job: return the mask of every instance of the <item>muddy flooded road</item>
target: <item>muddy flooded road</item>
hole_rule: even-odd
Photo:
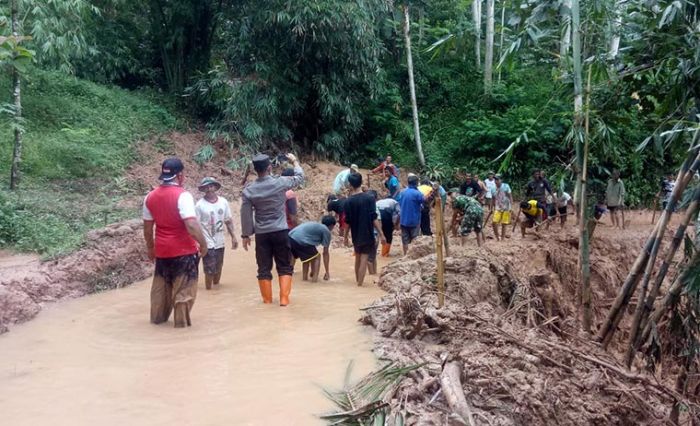
[[[302,283],[298,263],[289,307],[262,305],[258,292],[253,251],[227,249],[222,285],[210,291],[204,290],[202,275],[193,314],[193,327],[184,330],[172,328],[172,321],[158,326],[148,323],[150,279],[124,288],[50,305],[33,321],[16,327],[0,337],[0,411],[3,425],[163,425],[167,424],[208,425],[324,424],[315,415],[334,409],[321,392],[322,387],[340,388],[349,361],[354,360],[357,378],[376,367],[376,360],[371,352],[372,332],[358,324],[359,308],[382,295],[371,276],[363,288],[355,287],[351,252],[346,249],[333,250],[331,256],[331,282]]]

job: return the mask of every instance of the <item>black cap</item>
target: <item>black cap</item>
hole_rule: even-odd
[[[258,154],[253,157],[252,162],[253,166],[256,171],[263,171],[267,169],[267,168],[270,164],[270,158],[268,155],[264,154]]]
[[[173,157],[165,160],[162,164],[161,170],[161,174],[158,179],[166,181],[173,179],[176,175],[184,170],[184,166],[181,160],[177,157]]]

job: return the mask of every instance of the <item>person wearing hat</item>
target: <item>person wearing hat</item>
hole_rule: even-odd
[[[350,187],[348,182],[348,178],[351,173],[359,173],[359,169],[357,165],[352,164],[349,169],[345,169],[337,174],[334,180],[333,187],[333,192],[336,196],[345,195],[349,191]]]
[[[257,266],[257,277],[263,303],[272,303],[272,266],[274,260],[279,278],[280,296],[280,306],[288,306],[291,289],[293,269],[285,208],[286,192],[301,185],[304,180],[304,172],[296,157],[291,154],[286,155],[294,168],[294,176],[271,176],[271,159],[262,153],[253,157],[253,167],[258,176],[256,180],[247,185],[242,192],[241,217],[242,239],[243,248],[247,251],[251,241],[250,237],[255,234],[256,241],[255,250]]]
[[[215,193],[221,188],[221,184],[212,177],[205,177],[197,189],[206,195],[196,203],[195,208],[198,219],[207,243],[208,253],[202,259],[203,268],[205,276],[205,288],[209,290],[215,285],[220,284],[221,273],[224,257],[225,245],[224,224],[232,240],[232,250],[237,248],[238,242],[235,236],[231,211],[228,201],[223,197],[219,196]]]
[[[155,260],[155,270],[151,290],[151,322],[157,324],[167,321],[172,310],[174,312],[174,327],[179,328],[191,325],[190,313],[196,297],[198,276],[198,264],[200,256],[206,256],[208,250],[206,241],[196,216],[195,205],[192,195],[183,188],[184,176],[184,166],[180,159],[172,157],[165,160],[162,164],[159,180],[163,182],[145,197],[143,208],[143,218],[144,224],[143,233],[147,248],[149,260]]]

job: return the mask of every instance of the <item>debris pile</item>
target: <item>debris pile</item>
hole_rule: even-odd
[[[651,376],[628,371],[610,354],[579,334],[576,319],[575,288],[576,247],[574,239],[564,233],[545,242],[516,239],[478,249],[474,247],[453,247],[451,255],[445,259],[446,306],[438,308],[436,278],[436,259],[430,237],[418,240],[406,257],[385,267],[378,283],[388,294],[363,310],[362,322],[375,328],[380,335],[375,350],[380,358],[401,365],[421,365],[409,373],[397,388],[384,397],[394,412],[406,414],[406,424],[465,424],[482,425],[559,424],[660,424],[665,422],[675,401],[682,400],[670,384]],[[601,316],[608,296],[614,294],[632,259],[625,250],[597,251],[603,258],[592,262],[592,287]],[[596,245],[605,245],[610,241],[597,241]],[[538,250],[527,250],[535,243]]]

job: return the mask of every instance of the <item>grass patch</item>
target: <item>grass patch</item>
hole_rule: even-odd
[[[136,159],[132,148],[135,142],[181,126],[184,121],[164,106],[153,92],[131,92],[117,88],[103,86],[59,73],[33,69],[23,83],[23,103],[25,126],[21,189],[15,192],[0,189],[0,246],[16,250],[36,252],[48,257],[58,256],[74,250],[82,244],[86,232],[113,222],[138,215],[137,208],[120,208],[120,202],[130,193],[122,177],[124,170]],[[13,139],[8,117],[4,116],[0,118],[2,124],[0,150],[0,175],[4,189],[8,184]],[[8,77],[3,75],[0,79],[0,92],[9,100],[10,90]],[[158,144],[166,150],[170,142],[160,137]]]

